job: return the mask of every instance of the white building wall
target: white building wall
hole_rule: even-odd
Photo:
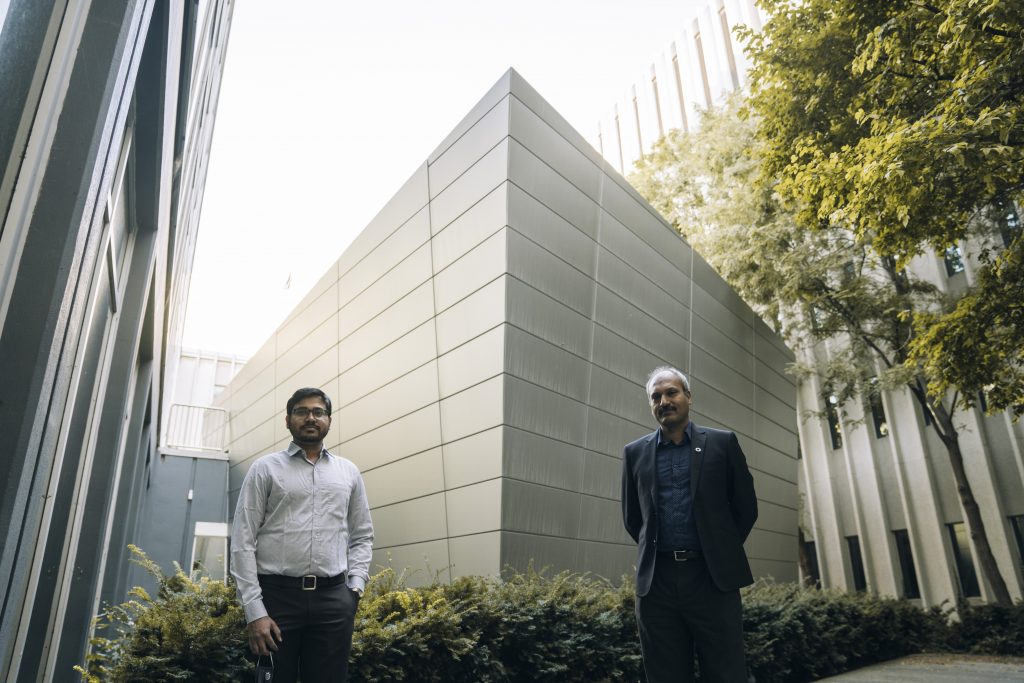
[[[747,82],[747,72],[750,62],[732,30],[739,24],[759,30],[765,18],[762,10],[751,0],[710,0],[696,4],[690,16],[680,27],[674,41],[637,74],[636,79],[601,117],[588,140],[623,175],[632,171],[633,165],[664,133],[674,128],[691,129],[699,120],[699,113],[711,104],[720,103],[726,95]],[[729,26],[730,34],[728,42],[722,28],[722,11]],[[734,82],[729,59],[730,51],[734,60],[736,77]],[[701,67],[702,60],[707,77],[706,89]],[[700,51],[697,42],[698,34],[700,38]]]

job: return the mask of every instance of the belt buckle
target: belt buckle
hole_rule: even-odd
[[[307,591],[315,591],[317,587],[317,576],[313,575],[306,575],[301,577],[302,587],[301,585],[302,590]]]
[[[685,562],[691,559],[688,555],[691,552],[687,550],[677,550],[673,552],[673,557],[675,561],[680,562]]]

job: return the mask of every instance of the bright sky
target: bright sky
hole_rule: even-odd
[[[253,354],[401,185],[509,67],[513,67],[585,137],[595,139],[597,122],[647,71],[682,28],[695,0],[456,0],[368,2],[337,0],[239,0],[235,5],[219,104],[183,341],[185,346],[246,356]]]

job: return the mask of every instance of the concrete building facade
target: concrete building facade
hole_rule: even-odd
[[[802,459],[800,463],[801,521],[811,577],[826,587],[873,592],[920,601],[926,607],[964,598],[986,600],[992,592],[980,571],[974,546],[967,531],[946,450],[908,390],[886,392],[880,402],[846,405],[846,419],[817,378],[810,378],[798,387],[797,409]],[[757,31],[769,17],[747,0],[708,0],[694,4],[692,19],[682,26],[679,39],[652,65],[650,78],[640,79],[599,125],[599,144],[607,161],[625,173],[670,128],[692,129],[699,124],[698,110],[720,102],[726,94],[746,86],[749,63],[732,29],[739,23]],[[1004,414],[984,416],[982,398],[977,409],[958,413],[965,463],[1000,570],[1014,600],[1024,595],[1024,426]],[[916,258],[907,271],[953,295],[973,284],[981,248],[1002,248],[1021,228],[1018,206],[1006,205],[987,240],[961,244],[944,254],[929,253]],[[796,352],[802,363],[811,364],[837,351],[835,343],[801,347]],[[835,411],[832,420],[802,416]]]
[[[151,477],[159,466],[157,442],[164,406],[162,390],[167,349],[180,337],[181,305],[186,295],[233,1],[85,0],[14,0],[0,4],[0,165],[0,359],[0,534],[0,681],[75,680],[72,666],[84,661],[92,620],[104,603],[121,602],[131,584],[127,544],[139,541]]]
[[[778,338],[590,145],[513,70],[505,74],[386,205],[217,399],[230,415],[230,485],[232,510],[243,475],[256,457],[285,446],[284,402],[298,386],[322,386],[332,398],[335,412],[327,446],[355,462],[364,474],[376,531],[374,564],[419,570],[412,580],[470,574],[496,575],[504,568],[546,567],[587,571],[614,579],[632,571],[636,547],[623,531],[619,499],[621,446],[655,427],[644,396],[645,375],[658,364],[676,364],[693,377],[695,422],[737,430],[756,480],[761,515],[746,546],[756,574],[796,579],[797,473],[794,381],[783,370],[794,358]]]
[[[628,175],[636,162],[668,131],[674,129],[691,130],[699,126],[700,112],[720,102],[723,96],[746,85],[749,61],[733,31],[740,25],[758,31],[767,16],[754,0],[705,0],[694,4],[688,19],[680,26],[675,39],[648,67],[644,74],[637,79],[599,120],[589,139],[609,163],[623,175]]]

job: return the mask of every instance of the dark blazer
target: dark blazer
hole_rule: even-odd
[[[757,516],[757,504],[752,477],[734,432],[692,425],[691,464],[691,492],[696,523],[702,553],[713,581],[720,590],[730,591],[753,583],[751,571],[742,545],[752,528]],[[657,549],[658,520],[656,451],[658,431],[625,445],[624,449],[621,500],[625,529],[638,544],[636,592],[640,596],[646,595],[651,585]]]

